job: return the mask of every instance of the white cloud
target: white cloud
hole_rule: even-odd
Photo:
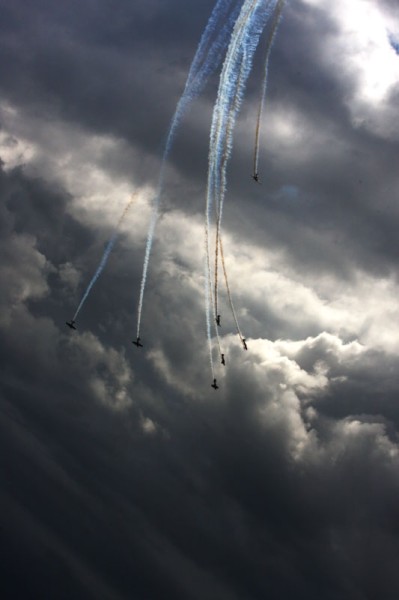
[[[135,209],[130,211],[121,227],[126,234],[130,233],[131,241],[142,243],[145,237],[151,210],[151,200],[155,191],[148,187],[136,187],[133,174],[125,175],[120,171],[114,171],[115,163],[126,161],[130,154],[132,163],[136,153],[124,140],[108,135],[96,135],[59,119],[50,119],[31,114],[3,101],[0,105],[0,117],[2,124],[0,135],[0,155],[5,163],[6,170],[23,164],[26,174],[35,177],[41,177],[55,185],[59,185],[72,197],[66,209],[73,214],[74,218],[91,227],[115,226],[133,193],[135,197]]]
[[[80,275],[77,269],[69,261],[60,265],[58,271],[59,277],[62,282],[69,288],[74,292],[76,292],[80,281]]]
[[[347,81],[348,95],[345,101],[351,114],[353,126],[362,127],[389,139],[399,139],[399,128],[396,116],[396,104],[391,99],[391,94],[399,92],[399,58],[390,42],[391,31],[399,31],[399,23],[393,14],[372,0],[338,0],[333,3],[326,0],[306,0],[306,2],[324,11],[335,26],[323,39],[320,55],[326,68],[333,72],[338,79],[343,78]]]
[[[157,427],[153,420],[147,417],[143,417],[141,422],[141,426],[144,433],[148,435],[152,435],[157,432]]]
[[[68,341],[70,347],[74,352],[79,354],[80,360],[84,360],[85,368],[87,375],[89,388],[94,394],[97,400],[109,408],[116,411],[121,411],[125,410],[132,405],[132,400],[129,387],[133,379],[133,374],[127,361],[123,354],[111,347],[106,347],[92,333],[84,333],[73,337],[69,336]]]
[[[44,256],[36,247],[36,240],[33,236],[23,233],[19,234],[15,233],[1,244],[3,260],[0,264],[0,279],[2,283],[0,298],[1,307],[0,316],[0,322],[4,324],[10,322],[12,311],[29,299],[36,299],[43,298],[49,291],[47,276],[54,269]]]

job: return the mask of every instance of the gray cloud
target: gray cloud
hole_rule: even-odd
[[[341,26],[322,2],[288,4],[272,54],[262,153],[262,187],[250,181],[252,137],[262,59],[259,53],[237,128],[225,212],[225,248],[233,297],[249,349],[241,350],[221,281],[222,345],[227,361],[226,370],[217,363],[218,391],[211,390],[203,311],[203,211],[208,131],[216,78],[185,118],[171,156],[144,304],[142,352],[131,346],[150,201],[156,181],[160,146],[211,2],[194,7],[153,2],[82,4],[5,2],[0,49],[2,66],[1,110],[0,307],[0,457],[3,480],[1,495],[1,584],[4,598],[112,598],[331,599],[397,598],[399,587],[397,571],[398,426],[397,245],[396,238],[397,138],[386,133],[395,88],[367,122],[354,121],[357,78],[330,63],[323,50],[341,36]],[[81,313],[76,332],[65,331],[64,321],[72,315],[133,188],[138,196],[109,261]],[[394,6],[384,1],[385,13],[394,15]]]

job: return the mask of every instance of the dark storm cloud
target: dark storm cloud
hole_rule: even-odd
[[[131,347],[135,304],[141,273],[142,251],[134,235],[121,235],[109,262],[81,314],[77,332],[64,331],[64,321],[72,314],[112,232],[104,222],[79,222],[72,192],[39,176],[33,177],[27,168],[1,169],[0,361],[1,560],[1,582],[4,598],[77,598],[276,599],[337,600],[396,599],[399,592],[397,538],[399,480],[397,356],[320,331],[321,318],[298,310],[291,326],[292,310],[277,314],[266,308],[265,288],[249,289],[237,296],[245,304],[254,337],[283,330],[295,342],[251,340],[247,354],[231,336],[222,337],[229,363],[218,392],[211,391],[203,333],[202,288],[199,272],[192,198],[200,202],[206,131],[202,110],[209,110],[210,93],[191,113],[194,122],[181,131],[173,161],[185,179],[173,178],[153,252],[143,320],[145,335],[143,353]],[[288,152],[282,165],[273,153],[262,188],[242,182],[246,137],[238,135],[230,175],[226,222],[235,239],[238,266],[248,250],[242,241],[286,250],[287,269],[298,267],[298,279],[328,271],[350,279],[354,263],[372,274],[396,271],[396,216],[390,191],[398,185],[393,169],[397,142],[385,142],[366,130],[353,130],[342,97],[350,90],[317,60],[324,37],[334,26],[317,10],[298,3],[288,7],[272,57],[269,103],[298,106],[305,122],[312,121],[325,146],[299,165]],[[5,2],[1,48],[3,99],[21,108],[20,120],[36,112],[55,120],[61,117],[84,131],[120,135],[133,146],[155,154],[183,84],[185,72],[211,7],[210,1],[194,7],[176,2],[93,3]],[[258,64],[244,110],[251,114],[257,95]],[[115,172],[129,171],[125,163],[112,165]],[[312,21],[317,21],[319,37],[311,37]],[[373,197],[386,185],[377,207]],[[292,286],[288,291],[294,298],[302,291]]]
[[[329,270],[349,278],[354,267],[371,269],[375,272],[396,270],[396,221],[392,218],[391,197],[398,184],[393,166],[398,144],[382,142],[366,131],[352,129],[345,100],[354,85],[350,78],[340,78],[320,60],[325,39],[336,32],[337,26],[316,7],[297,3],[287,8],[272,55],[265,118],[267,132],[268,106],[294,106],[310,128],[322,133],[320,143],[306,161],[295,162],[291,158],[277,162],[271,145],[263,149],[264,170],[267,174],[261,190],[254,190],[248,175],[252,149],[236,136],[236,148],[230,171],[230,193],[226,207],[226,224],[236,229],[237,217],[242,216],[242,233],[260,241],[267,235],[268,243],[288,251],[291,259],[317,272]],[[28,7],[19,3],[6,4],[6,22],[2,49],[7,68],[1,83],[4,95],[19,103],[36,104],[36,110],[47,111],[54,119],[57,115],[95,131],[120,136],[147,152],[158,155],[177,99],[183,88],[185,74],[202,30],[187,11],[153,3],[148,10],[141,4],[122,3],[116,11],[108,3],[104,3],[61,6],[43,3]],[[216,89],[208,87],[208,106],[204,123],[195,106],[178,134],[171,160],[187,176],[203,184],[205,177],[209,113]],[[165,195],[177,203],[183,197],[185,209],[202,211],[203,189],[186,194],[185,186],[169,180]],[[259,91],[262,61],[259,52],[243,110],[254,113]],[[298,200],[294,206],[278,193],[287,182],[299,189]],[[142,160],[136,175],[153,181],[153,165]],[[256,210],[258,230],[254,229],[252,217],[243,216],[243,196],[250,215]],[[205,24],[211,5],[201,7],[200,17]],[[201,126],[194,125],[199,117]]]
[[[250,171],[250,146],[245,145],[231,169],[229,184],[238,198],[232,221],[236,220],[245,197],[244,219],[241,225],[244,233],[260,240],[266,236],[269,245],[287,250],[299,270],[304,265],[316,273],[330,271],[349,278],[354,267],[377,273],[397,272],[397,212],[393,207],[398,187],[397,172],[393,164],[398,151],[398,141],[382,140],[365,127],[353,128],[346,100],[352,93],[355,82],[348,77],[340,77],[345,62],[337,64],[336,70],[328,68],[324,59],[326,41],[337,29],[337,25],[316,7],[299,3],[289,5],[281,23],[270,64],[268,93],[264,120],[265,144],[261,151],[263,178],[263,188],[254,192],[243,171],[242,164]],[[270,139],[270,112],[279,108],[288,118],[293,107],[298,115],[297,127],[304,132],[303,145],[292,140],[295,152],[276,152]],[[253,78],[245,102],[257,101],[259,76]],[[285,195],[283,190],[286,183],[295,186],[298,194],[294,200]],[[259,229],[254,231],[253,212]],[[226,201],[226,219],[230,206]],[[241,146],[238,132],[237,149]],[[256,105],[247,110],[256,110]]]
[[[112,382],[114,377],[92,337],[81,341],[61,335],[49,319],[36,319],[20,304],[2,335],[2,456],[5,485],[3,492],[3,584],[6,594],[24,597],[126,597],[225,598],[289,598],[294,594],[300,598],[364,598],[371,588],[388,598],[398,587],[397,575],[391,567],[395,544],[396,502],[391,501],[397,494],[397,475],[384,448],[384,428],[364,417],[356,420],[366,428],[360,435],[350,431],[350,417],[337,424],[327,413],[314,428],[326,445],[302,461],[298,471],[290,453],[290,415],[260,421],[257,412],[271,407],[287,377],[281,371],[264,373],[273,384],[266,389],[255,373],[237,365],[226,380],[226,400],[191,404],[163,383],[154,381],[151,396],[137,382],[130,390],[135,404],[117,413],[98,403],[89,383],[95,373]],[[340,369],[339,353],[330,337],[321,340],[296,354],[297,364],[312,372],[316,359],[326,361],[333,377],[350,376],[349,393],[343,380],[330,394],[331,407],[346,399],[346,416],[352,407],[365,411],[363,382],[354,375],[363,368],[355,356]],[[18,170],[3,176],[3,194],[9,181],[18,190],[26,214],[38,191],[44,206],[55,193],[38,181],[32,182]],[[144,435],[140,427],[141,412],[147,415],[160,427],[160,434]],[[98,294],[91,310],[104,310],[102,294]],[[38,244],[48,229],[36,226]],[[186,319],[184,303],[180,308],[181,318]],[[369,374],[368,390],[372,390],[373,377]],[[375,543],[365,544],[371,534]],[[161,339],[160,320],[156,325]],[[164,402],[155,399],[161,393]],[[16,577],[23,570],[24,578]]]
[[[67,344],[58,342],[57,357],[49,366],[41,352],[30,375],[21,371],[20,352],[7,351],[8,382],[3,381],[1,454],[6,481],[3,522],[7,552],[2,564],[8,593],[29,597],[51,594],[62,584],[61,597],[162,597],[166,594],[178,598],[263,598],[316,597],[339,598],[367,597],[370,588],[390,598],[391,589],[398,590],[397,576],[387,558],[393,554],[397,503],[386,501],[398,495],[396,471],[383,447],[376,446],[376,436],[384,440],[384,427],[376,431],[374,423],[360,435],[349,431],[350,443],[346,440],[345,424],[323,423],[322,432],[332,442],[319,452],[316,445],[296,470],[287,441],[288,420],[258,421],[258,408],[270,408],[280,383],[265,392],[261,384],[251,390],[251,399],[246,392],[250,380],[241,367],[227,385],[227,404],[213,401],[190,405],[167,390],[169,412],[153,413],[169,435],[146,437],[139,431],[137,409],[114,414],[98,405],[85,386],[86,376],[73,359]],[[28,318],[20,324],[37,335],[44,332]],[[24,388],[15,385],[12,375],[23,378]],[[24,580],[12,575],[24,567]],[[360,390],[351,390],[352,403]],[[365,544],[371,534],[376,544]],[[336,399],[344,392],[342,383]]]
[[[121,2],[117,9],[110,3],[105,1],[98,3],[69,3],[65,5],[44,2],[33,5],[22,2],[5,3],[0,60],[5,66],[1,84],[2,94],[18,103],[35,105],[37,110],[66,118],[98,132],[115,134],[154,152],[158,152],[179,94],[183,90],[185,74],[211,9],[211,3],[204,3],[198,10],[198,20],[193,19],[192,9],[177,10],[173,3],[141,3]]]

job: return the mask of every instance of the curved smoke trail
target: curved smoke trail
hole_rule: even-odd
[[[165,172],[166,160],[170,152],[174,137],[188,104],[201,93],[209,77],[220,64],[227,41],[237,15],[239,7],[236,0],[218,0],[202,36],[190,68],[183,93],[176,107],[167,136],[162,157],[156,196],[155,196],[152,215],[147,234],[147,238],[140,289],[137,316],[137,337],[140,336],[141,321],[143,302],[148,270],[149,261],[155,229],[159,215],[159,208]],[[217,36],[212,40],[213,35]]]
[[[225,145],[223,151],[219,177],[220,181],[220,187],[219,196],[215,202],[216,224],[215,260],[214,279],[214,302],[216,316],[218,313],[218,273],[219,251],[219,245],[222,253],[221,240],[221,226],[223,203],[227,188],[227,177],[226,172],[229,153],[227,149],[231,146],[235,120],[235,116],[239,108],[237,102],[237,94],[235,94],[233,105],[229,113],[226,130]],[[243,73],[242,67],[245,61],[243,61],[240,68],[240,72],[237,84],[238,89],[240,89]],[[228,287],[227,272],[224,264],[224,273],[227,289]]]
[[[104,251],[103,255],[97,268],[79,304],[73,317],[73,321],[76,321],[78,315],[91,291],[92,288],[104,269],[117,238],[119,234],[119,229],[135,198],[135,195],[133,195],[128,202],[116,226],[116,230],[108,242]]]
[[[258,174],[259,164],[260,136],[260,128],[266,95],[268,75],[268,68],[270,55],[272,47],[281,17],[281,14],[286,0],[278,0],[270,30],[269,36],[267,41],[264,66],[264,73],[263,77],[261,98],[259,104],[256,127],[255,133],[254,156],[253,169],[254,175]]]
[[[225,262],[223,247],[222,243],[222,239],[220,236],[219,240],[221,261],[224,274],[225,283],[229,302],[230,308],[235,322],[237,333],[242,343],[243,341],[243,336],[239,326],[238,320],[233,302],[229,284],[227,276],[227,272]]]
[[[209,238],[210,218],[213,202],[216,206],[220,228],[226,184],[226,167],[231,154],[234,125],[236,118],[241,106],[246,84],[252,65],[253,57],[261,34],[276,3],[276,0],[244,0],[240,14],[235,24],[221,73],[217,97],[214,108],[212,120],[208,161],[208,178],[206,198],[205,223],[207,246],[206,253],[207,257],[205,278],[207,279],[207,287],[211,286],[212,277],[209,256]],[[206,294],[205,305],[208,341],[211,348],[212,342],[210,324],[210,294]],[[216,324],[215,305],[213,301],[214,320]],[[232,126],[226,127],[230,120]]]
[[[258,172],[259,152],[259,138],[260,126],[263,110],[266,93],[267,84],[268,66],[271,50],[280,21],[283,8],[285,4],[285,0],[278,0],[273,17],[266,45],[266,49],[264,65],[264,75],[262,83],[262,94],[259,106],[257,121],[255,140],[254,161],[254,174]],[[214,293],[215,311],[218,315],[218,247],[219,249],[218,239],[222,233],[220,231],[221,209],[217,216],[217,223],[215,261],[215,276]],[[228,124],[226,130],[226,146],[228,147],[232,143],[231,139],[234,127],[235,115],[239,109],[237,102],[237,96],[235,96],[235,101],[233,105],[233,114],[230,113]],[[228,155],[225,148],[222,161],[220,183],[221,184],[220,195],[222,199],[222,203],[226,193],[226,166],[228,159]],[[230,307],[231,307],[239,335],[242,341],[242,336],[229,292],[229,287],[225,265],[223,267],[226,286],[228,291]],[[238,81],[238,89],[240,89],[240,78]],[[223,260],[221,247],[221,259]],[[242,72],[239,77],[242,78]]]
[[[212,355],[211,319],[210,314],[212,305],[213,311],[213,318],[217,342],[220,350],[220,344],[219,335],[216,323],[217,315],[215,298],[212,292],[212,282],[209,241],[210,216],[212,201],[215,196],[218,201],[215,205],[218,225],[220,221],[219,209],[220,205],[220,176],[222,171],[219,159],[221,155],[226,155],[226,146],[224,134],[228,128],[227,123],[232,114],[229,104],[231,95],[237,96],[236,74],[239,57],[237,50],[242,42],[244,28],[257,0],[247,1],[243,5],[233,31],[220,78],[218,93],[214,108],[211,128],[208,164],[208,180],[205,216],[206,261],[205,286],[208,291],[205,295],[205,308],[208,344]],[[218,243],[216,238],[216,252]]]
[[[212,349],[212,341],[211,337],[208,332],[211,332],[210,313],[209,309],[206,313],[206,325],[209,355],[212,378],[215,378],[214,367]],[[209,229],[205,226],[205,270],[206,272],[210,270],[209,243]],[[210,279],[207,275],[204,279],[205,293],[205,301],[207,306],[212,303],[212,299],[210,283]]]

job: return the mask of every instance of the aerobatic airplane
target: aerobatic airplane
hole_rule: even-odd
[[[66,322],[66,325],[71,329],[77,330],[76,329],[75,324],[75,320],[71,320],[70,322]]]
[[[213,379],[213,384],[211,384],[211,388],[212,387],[216,390],[217,390],[219,386],[218,386],[216,382],[216,378]]]

